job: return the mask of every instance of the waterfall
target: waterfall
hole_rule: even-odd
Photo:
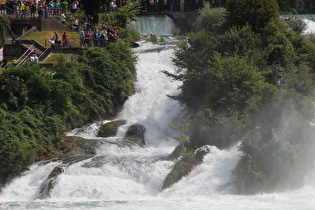
[[[235,210],[254,209],[314,209],[315,203],[313,196],[315,192],[314,170],[306,178],[306,185],[301,189],[277,193],[244,196],[234,194],[232,171],[242,154],[238,150],[239,144],[225,150],[221,150],[213,146],[207,146],[210,152],[205,155],[203,163],[199,165],[188,175],[167,189],[161,190],[165,178],[176,162],[166,159],[178,143],[173,140],[167,140],[173,131],[169,129],[168,123],[179,123],[184,116],[184,111],[180,105],[166,96],[166,94],[175,95],[179,93],[180,82],[172,80],[164,75],[160,70],[175,71],[172,61],[175,40],[170,39],[168,44],[155,44],[142,42],[135,52],[138,57],[136,87],[136,93],[127,100],[117,118],[127,120],[126,125],[121,127],[116,137],[106,138],[96,138],[95,134],[98,127],[98,123],[71,131],[68,135],[78,135],[86,138],[97,139],[103,144],[97,150],[95,156],[85,157],[71,164],[60,160],[43,161],[33,164],[30,169],[12,180],[0,191],[0,209],[109,209],[113,210],[122,209],[154,209],[187,210],[198,209],[202,210],[217,209],[231,209]],[[146,127],[146,147],[130,146],[122,144],[119,139],[123,136],[128,126],[138,122]],[[47,184],[54,184],[48,194],[41,195],[45,186],[46,179],[57,167],[58,175]]]
[[[144,16],[139,16],[137,20],[134,22],[130,23],[127,25],[127,29],[132,29],[137,31],[142,35],[147,35],[151,33],[155,34],[156,35],[168,35],[172,34],[172,30],[174,27],[174,23],[172,19],[166,15],[146,15]]]

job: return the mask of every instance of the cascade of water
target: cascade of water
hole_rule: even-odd
[[[165,141],[170,131],[167,124],[178,122],[181,118],[182,111],[178,103],[167,98],[166,94],[174,95],[178,93],[178,83],[173,81],[160,72],[160,70],[174,71],[171,61],[172,49],[161,50],[161,46],[146,43],[136,50],[139,57],[137,70],[136,93],[128,99],[117,119],[127,119],[127,124],[119,129],[117,136],[121,138],[128,126],[134,123],[140,123],[144,125],[147,131],[146,138],[148,145],[145,149],[136,146],[128,147],[122,147],[110,143],[111,139],[104,140],[104,144],[97,150],[97,155],[69,165],[58,161],[47,163],[38,163],[31,166],[29,171],[14,179],[0,192],[0,209],[136,209],[181,209],[185,210],[198,209],[297,209],[314,209],[315,203],[313,196],[315,192],[314,174],[310,173],[305,186],[301,189],[288,192],[247,196],[234,195],[231,175],[231,171],[235,167],[240,155],[236,145],[228,150],[220,150],[215,147],[209,147],[210,153],[205,156],[203,163],[198,166],[187,176],[166,190],[161,191],[161,187],[166,176],[172,168],[175,162],[165,159],[172,151],[177,142]],[[39,195],[41,187],[54,167],[60,167],[64,170],[54,181],[54,186],[49,195],[41,200]],[[96,124],[79,133],[75,132],[71,133],[86,137],[95,138]],[[157,51],[152,50],[154,47]]]
[[[114,139],[104,139],[104,144],[98,149],[95,157],[90,158],[71,164],[67,164],[61,161],[53,162],[46,164],[43,168],[37,164],[31,167],[31,170],[26,172],[19,178],[15,179],[3,190],[0,201],[29,201],[40,198],[44,198],[53,201],[67,200],[70,201],[94,200],[104,199],[108,200],[127,199],[137,199],[147,196],[155,195],[160,192],[164,180],[166,176],[170,171],[174,163],[173,161],[166,160],[166,158],[173,150],[177,143],[173,140],[167,141],[168,135],[171,131],[168,126],[168,123],[175,123],[179,121],[182,116],[183,111],[178,102],[167,97],[167,94],[172,95],[178,94],[178,90],[179,82],[175,82],[164,74],[160,70],[175,71],[171,60],[173,53],[174,44],[161,51],[160,45],[154,45],[150,43],[144,43],[141,47],[137,49],[137,54],[139,58],[137,68],[136,93],[129,98],[125,104],[122,111],[117,118],[122,118],[127,120],[127,124],[121,128],[118,137],[124,134],[126,127],[134,123],[138,123],[143,124],[146,128],[146,133],[147,147],[143,148],[136,146],[128,146],[113,144],[110,141],[118,141]],[[40,189],[48,176],[55,167],[62,167],[63,171],[54,182],[54,186],[48,195],[40,195]],[[70,135],[77,134],[83,137],[95,138],[95,132],[97,129],[97,123],[82,129],[78,132],[74,131]],[[159,52],[145,52],[149,49],[157,48]]]
[[[127,29],[132,29],[137,31],[142,35],[147,35],[151,33],[152,33],[156,35],[170,35],[174,26],[173,20],[169,17],[165,15],[145,15],[147,16],[142,16],[138,17],[138,20],[131,23],[127,25]]]

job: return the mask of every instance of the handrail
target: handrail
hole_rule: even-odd
[[[48,56],[50,52],[48,51],[52,50],[50,48],[46,48],[44,52],[41,53],[39,57],[38,56],[39,61],[43,61],[47,56],[47,54]]]
[[[14,9],[11,8],[6,6],[5,4],[4,8],[5,10],[9,10],[13,13],[12,14],[14,13]],[[8,15],[8,14],[7,13],[7,15]]]
[[[24,64],[29,56],[30,54],[34,52],[34,48],[33,50],[34,45],[33,45],[29,47],[20,58],[16,61],[16,65],[14,66],[18,67]]]
[[[34,50],[30,50],[32,51],[29,51],[29,53],[15,66],[18,67],[24,64],[27,60],[30,54],[31,54],[35,51]]]
[[[32,45],[21,55],[23,56],[19,56],[21,57],[17,60],[19,63],[19,60],[23,59],[24,56],[30,51],[31,51],[34,45]]]

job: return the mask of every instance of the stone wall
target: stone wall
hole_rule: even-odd
[[[3,53],[4,57],[13,57],[18,58],[23,55],[23,53],[28,49],[22,45],[18,44],[5,44],[3,47]]]
[[[70,31],[72,30],[68,27],[62,24],[59,20],[55,19],[42,19],[44,18],[40,19],[40,24],[41,26],[40,31]]]
[[[59,20],[55,19],[35,18],[31,18],[29,19],[12,19],[12,29],[16,35],[21,35],[25,33],[33,27],[38,27],[36,28],[40,31],[70,31],[72,30],[68,27],[62,24]]]

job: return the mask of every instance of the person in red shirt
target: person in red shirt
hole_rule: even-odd
[[[68,47],[68,35],[65,31],[62,36],[62,46],[66,48]]]

